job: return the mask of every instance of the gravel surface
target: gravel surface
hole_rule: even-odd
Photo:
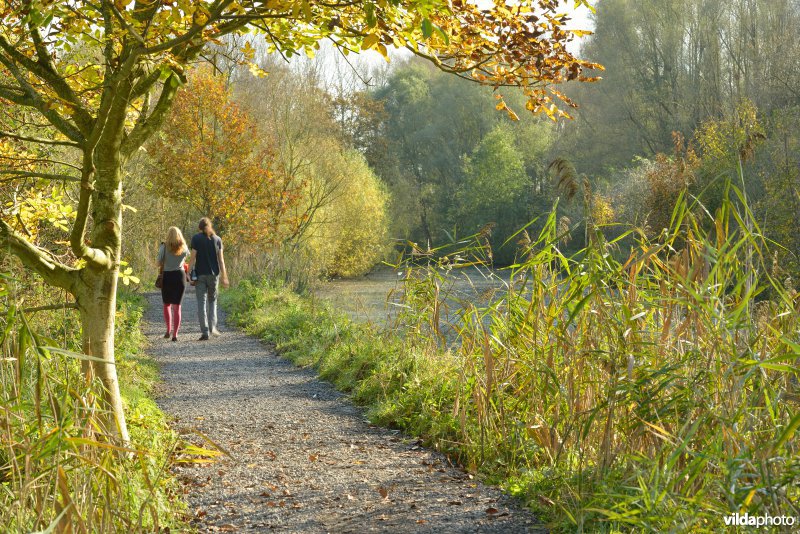
[[[398,432],[370,425],[360,410],[329,384],[318,380],[312,370],[297,368],[256,339],[225,325],[223,312],[219,337],[200,342],[194,294],[190,291],[183,302],[183,323],[178,342],[165,339],[160,294],[148,294],[149,308],[142,328],[151,342],[149,351],[160,363],[164,383],[158,403],[175,421],[174,427],[187,436],[196,428],[231,454],[216,463],[175,468],[186,490],[193,524],[200,532],[457,532],[508,533],[545,531],[532,515],[496,488],[484,485],[460,469],[452,466],[443,455],[420,446],[419,442]],[[202,444],[196,434],[189,440]]]

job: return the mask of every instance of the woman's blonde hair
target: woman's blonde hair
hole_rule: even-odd
[[[168,229],[167,236],[165,242],[166,247],[172,254],[177,255],[181,254],[186,251],[187,247],[186,242],[179,228],[173,226]]]

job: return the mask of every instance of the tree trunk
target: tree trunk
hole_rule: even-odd
[[[109,434],[118,436],[126,444],[129,438],[116,369],[114,340],[115,336],[116,296],[118,274],[117,269],[100,271],[87,269],[81,273],[81,286],[76,292],[76,299],[81,315],[83,352],[102,361],[84,361],[84,370],[89,371],[101,381],[104,388],[103,397],[110,414],[107,423],[107,430]]]
[[[110,415],[107,422],[107,431],[127,443],[129,438],[119,385],[115,360],[115,335],[116,297],[121,250],[122,190],[121,184],[123,160],[120,153],[120,146],[123,133],[121,114],[111,111],[109,122],[94,153],[95,183],[91,204],[91,218],[93,222],[90,241],[92,247],[104,251],[107,261],[97,265],[90,264],[81,271],[80,280],[75,290],[75,297],[81,313],[84,353],[100,360],[90,360],[86,366],[104,385],[104,399]],[[111,121],[119,114],[118,121]]]

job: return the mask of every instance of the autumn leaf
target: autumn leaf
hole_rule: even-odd
[[[367,50],[371,48],[376,45],[379,41],[379,36],[376,34],[370,34],[366,37],[365,37],[361,45],[361,50]]]

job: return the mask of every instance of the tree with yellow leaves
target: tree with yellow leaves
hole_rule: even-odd
[[[301,0],[238,1],[234,0],[110,0],[55,2],[51,0],[1,0],[0,9],[0,101],[4,107],[26,110],[37,119],[22,121],[0,135],[30,146],[58,146],[62,162],[22,169],[1,167],[1,179],[27,177],[74,184],[78,192],[68,241],[75,261],[63,263],[38,247],[5,211],[0,218],[0,246],[42,277],[45,282],[73,294],[81,317],[86,369],[102,379],[110,414],[109,426],[124,441],[128,440],[114,357],[114,322],[123,228],[123,166],[164,123],[186,77],[186,66],[226,35],[254,31],[264,36],[272,52],[288,57],[303,53],[311,56],[322,40],[329,40],[343,53],[372,49],[386,55],[388,47],[404,47],[432,61],[443,70],[499,88],[521,86],[528,99],[527,108],[555,117],[560,113],[554,102],[561,98],[554,85],[571,79],[584,80],[583,70],[597,66],[575,58],[564,46],[576,33],[563,28],[568,17],[559,14],[556,0],[535,0],[511,3],[499,1],[487,7],[462,0],[368,0],[364,2]],[[57,133],[44,138],[38,132],[44,124]]]

